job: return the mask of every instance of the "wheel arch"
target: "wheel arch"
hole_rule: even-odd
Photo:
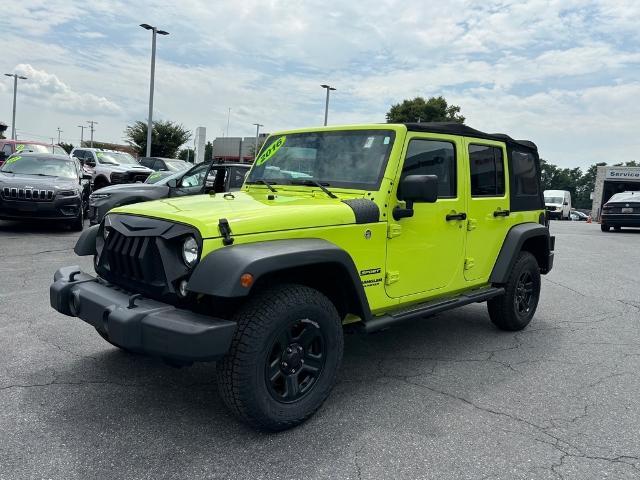
[[[492,284],[504,284],[507,280],[508,276],[517,257],[521,251],[527,251],[534,255],[543,274],[547,273],[551,270],[553,263],[553,237],[550,236],[548,228],[542,225],[535,223],[525,223],[514,226],[510,229],[506,236],[489,279]]]
[[[358,272],[350,255],[344,250],[332,243],[321,239],[293,239],[291,240],[278,240],[228,246],[217,250],[206,256],[195,269],[188,283],[188,291],[229,299],[245,297],[259,289],[279,283],[298,283],[319,290],[333,302],[342,318],[349,313],[356,315],[365,321],[372,316]],[[250,273],[255,278],[250,288],[241,287],[240,277],[246,273]]]

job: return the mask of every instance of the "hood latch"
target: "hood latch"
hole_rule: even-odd
[[[232,233],[228,220],[225,218],[220,218],[218,226],[221,235],[223,238],[223,244],[226,246],[232,245],[235,240],[231,237]]]

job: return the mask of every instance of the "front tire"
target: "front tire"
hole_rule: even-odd
[[[510,331],[520,331],[529,324],[535,313],[539,299],[541,283],[539,267],[536,259],[530,252],[524,251],[519,254],[506,283],[504,295],[491,299],[487,302],[490,319],[499,329]]]
[[[342,358],[344,344],[341,320],[332,302],[319,291],[300,285],[279,285],[256,294],[233,316],[238,325],[229,353],[216,366],[219,393],[227,407],[242,421],[257,429],[275,431],[291,428],[305,421],[322,405],[333,387]]]
[[[610,228],[611,227],[605,224],[601,224],[601,231],[604,232],[609,232]]]

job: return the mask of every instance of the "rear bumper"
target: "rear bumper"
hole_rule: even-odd
[[[236,323],[228,320],[206,316],[178,308],[168,304],[144,298],[139,298],[101,280],[80,271],[77,266],[60,268],[54,275],[54,282],[50,287],[50,303],[55,310],[66,315],[79,318],[105,333],[113,343],[129,350],[160,357],[184,361],[209,361],[218,359],[228,352],[236,327]]]
[[[619,226],[636,227],[640,227],[640,214],[601,214],[601,223],[610,226]]]

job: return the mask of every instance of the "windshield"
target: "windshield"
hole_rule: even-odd
[[[48,157],[24,156],[14,155],[5,162],[0,170],[5,173],[40,175],[58,177],[77,178],[77,173],[73,160],[63,160]]]
[[[544,198],[545,204],[562,204],[563,202],[563,198],[561,197],[547,197],[545,196]]]
[[[179,160],[165,160],[165,164],[166,166],[171,172],[175,172],[184,170],[192,166],[193,165],[185,161]]]
[[[135,158],[130,155],[130,154],[122,152],[97,152],[96,155],[100,164],[129,165],[139,165]]]
[[[325,185],[359,189],[376,189],[380,183],[394,139],[395,133],[389,130],[355,130],[353,131],[319,132],[298,133],[271,137],[262,149],[247,179],[248,183],[264,180],[277,184],[289,184],[302,180],[313,180]]]
[[[158,184],[162,185],[167,183],[170,179],[175,178],[179,178],[185,170],[182,170],[178,172],[164,171],[157,171],[148,176],[144,183],[149,184]]]
[[[622,192],[613,195],[607,202],[623,202],[625,201],[640,202],[640,192]]]
[[[52,145],[54,146],[48,147],[49,154],[50,153],[64,155],[68,155],[66,151],[61,147],[57,145]]]
[[[52,153],[51,146],[35,144],[16,144],[15,149],[16,153],[25,152],[25,153],[29,152],[36,153]]]

